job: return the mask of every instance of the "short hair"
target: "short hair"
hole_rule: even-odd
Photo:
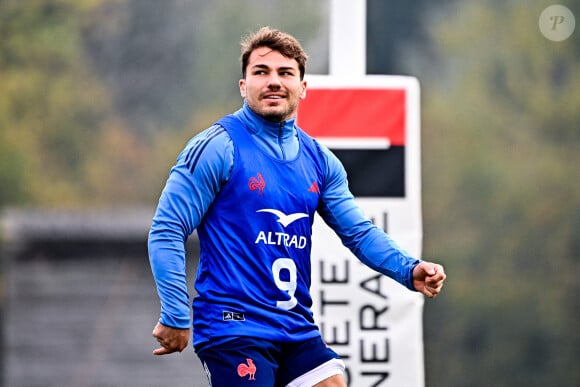
[[[300,80],[304,78],[306,67],[306,62],[308,57],[297,39],[290,35],[273,28],[267,27],[262,27],[257,31],[243,38],[241,42],[241,62],[243,79],[246,77],[246,70],[251,53],[256,49],[262,47],[266,47],[279,52],[286,57],[297,61],[300,73]]]

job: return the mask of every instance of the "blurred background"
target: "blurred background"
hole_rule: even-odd
[[[299,37],[310,57],[307,71],[312,74],[328,74],[329,1],[219,0],[0,0],[0,207],[2,223],[1,310],[3,331],[0,356],[4,386],[117,386],[206,385],[192,348],[176,356],[157,358],[149,354],[156,346],[150,334],[160,310],[146,254],[146,232],[169,169],[188,138],[239,106],[239,37],[268,24]],[[427,387],[580,386],[580,44],[578,28],[569,38],[557,42],[546,38],[539,29],[540,14],[554,2],[539,0],[390,0],[367,0],[367,73],[417,76],[422,87],[422,173],[425,258],[443,263],[449,276],[442,296],[426,303],[424,318]],[[580,1],[557,1],[580,18]],[[196,257],[196,245],[191,243],[189,255]]]

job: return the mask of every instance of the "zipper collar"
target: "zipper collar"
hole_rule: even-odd
[[[295,118],[280,122],[275,122],[269,121],[260,116],[250,109],[246,101],[241,110],[241,112],[249,124],[248,127],[252,134],[262,137],[270,137],[275,139],[281,143],[291,140],[295,132],[294,124],[295,126]]]

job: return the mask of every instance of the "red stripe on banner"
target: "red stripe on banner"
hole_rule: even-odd
[[[387,138],[391,145],[400,146],[405,146],[406,105],[405,105],[405,89],[366,89],[355,88],[351,89],[307,89],[306,98],[299,103],[297,124],[313,137],[358,138]]]

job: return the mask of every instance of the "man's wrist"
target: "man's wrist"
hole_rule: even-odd
[[[159,322],[163,325],[170,328],[177,329],[190,329],[191,326],[190,317],[184,318],[176,316],[161,315]]]

